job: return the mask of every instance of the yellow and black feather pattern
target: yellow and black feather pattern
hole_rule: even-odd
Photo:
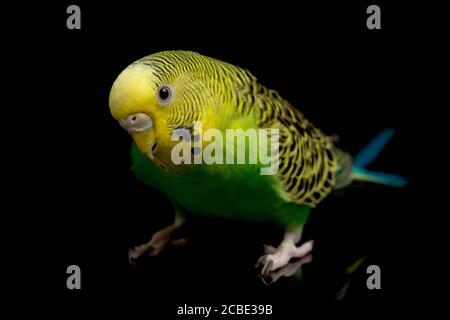
[[[231,77],[234,72],[234,66],[209,57],[203,56],[197,53],[188,51],[165,51],[145,57],[135,62],[137,64],[142,64],[150,66],[153,70],[153,74],[157,80],[155,83],[178,83],[183,90],[183,103],[179,106],[175,108],[168,108],[166,118],[169,128],[172,130],[180,126],[192,126],[195,121],[202,120],[208,107],[217,106],[227,104],[234,99],[234,93],[230,90],[232,83]],[[221,101],[216,101],[217,97]]]
[[[267,88],[257,82],[256,78],[247,71],[239,68],[236,84],[240,99],[238,106],[242,113],[253,112],[256,116],[258,126],[262,128],[278,128],[280,133],[279,170],[276,176],[279,180],[284,198],[295,203],[315,206],[332,191],[336,183],[336,174],[339,168],[338,160],[333,151],[334,147],[330,139],[310,122],[296,109],[285,100],[275,91]]]

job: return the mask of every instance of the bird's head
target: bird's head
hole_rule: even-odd
[[[137,61],[129,66],[117,77],[110,92],[109,103],[111,114],[132,137],[139,150],[158,165],[162,167],[171,167],[170,150],[176,142],[171,141],[171,135],[174,130],[180,127],[193,125],[194,121],[202,119],[206,110],[212,103],[214,92],[213,75],[208,72],[213,60],[193,52],[181,51],[167,51],[151,55]]]

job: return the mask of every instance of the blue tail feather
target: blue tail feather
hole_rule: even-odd
[[[360,180],[365,181],[382,184],[394,187],[398,187],[400,188],[406,186],[410,182],[407,178],[400,176],[392,174],[380,172],[370,171],[363,168],[354,167],[352,173],[355,180]]]
[[[364,168],[375,160],[375,158],[379,155],[386,145],[391,139],[395,132],[393,129],[384,129],[375,137],[362,149],[354,156],[353,161],[354,165],[358,167]]]
[[[365,169],[366,166],[373,162],[393,136],[395,131],[392,129],[385,129],[374,138],[360,151],[357,154],[353,159],[353,164],[352,175],[355,180],[359,180],[366,181],[388,185],[394,187],[403,187],[409,183],[408,179],[397,175],[372,171]]]

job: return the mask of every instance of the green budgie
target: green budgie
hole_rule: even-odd
[[[132,157],[132,168],[138,179],[163,191],[173,204],[175,215],[174,223],[154,234],[149,242],[131,249],[128,254],[131,262],[146,253],[157,256],[172,239],[172,233],[182,225],[185,219],[184,210],[201,215],[239,219],[250,221],[272,222],[285,230],[284,238],[278,247],[265,246],[265,253],[257,262],[263,276],[286,266],[292,258],[304,258],[313,250],[313,240],[303,241],[300,246],[303,228],[311,210],[333,191],[347,186],[354,180],[370,181],[399,187],[407,183],[404,178],[388,174],[368,171],[364,168],[381,150],[392,134],[392,130],[385,130],[355,158],[334,146],[332,139],[325,135],[276,92],[261,85],[249,71],[193,52],[183,51],[167,51],[150,55],[131,64],[118,76],[111,89],[109,102],[111,114],[133,138]],[[244,149],[244,159],[251,158],[265,150],[266,155],[277,170],[271,173],[262,173],[268,162],[263,162],[262,157],[254,162],[222,163],[222,159],[235,160],[238,148]],[[195,161],[213,140],[211,132],[215,133],[214,152],[210,151],[208,161]],[[242,139],[227,136],[226,130],[233,130],[250,134]],[[251,139],[251,129],[262,133],[253,146],[246,141]],[[188,156],[184,152],[181,160],[174,156],[174,150],[182,150],[187,145],[190,151]],[[220,133],[226,139],[219,142]],[[268,148],[273,141],[275,150]]]

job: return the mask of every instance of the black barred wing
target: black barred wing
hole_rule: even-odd
[[[238,112],[243,113],[254,113],[257,119],[258,126],[262,128],[278,128],[280,137],[279,170],[276,175],[280,183],[280,193],[287,201],[314,206],[327,196],[333,189],[336,183],[336,174],[338,170],[338,161],[333,151],[334,147],[330,139],[304,117],[302,113],[296,109],[280,96],[276,91],[268,89],[258,83],[254,77],[247,71],[239,69],[239,80],[237,84],[238,100]]]

